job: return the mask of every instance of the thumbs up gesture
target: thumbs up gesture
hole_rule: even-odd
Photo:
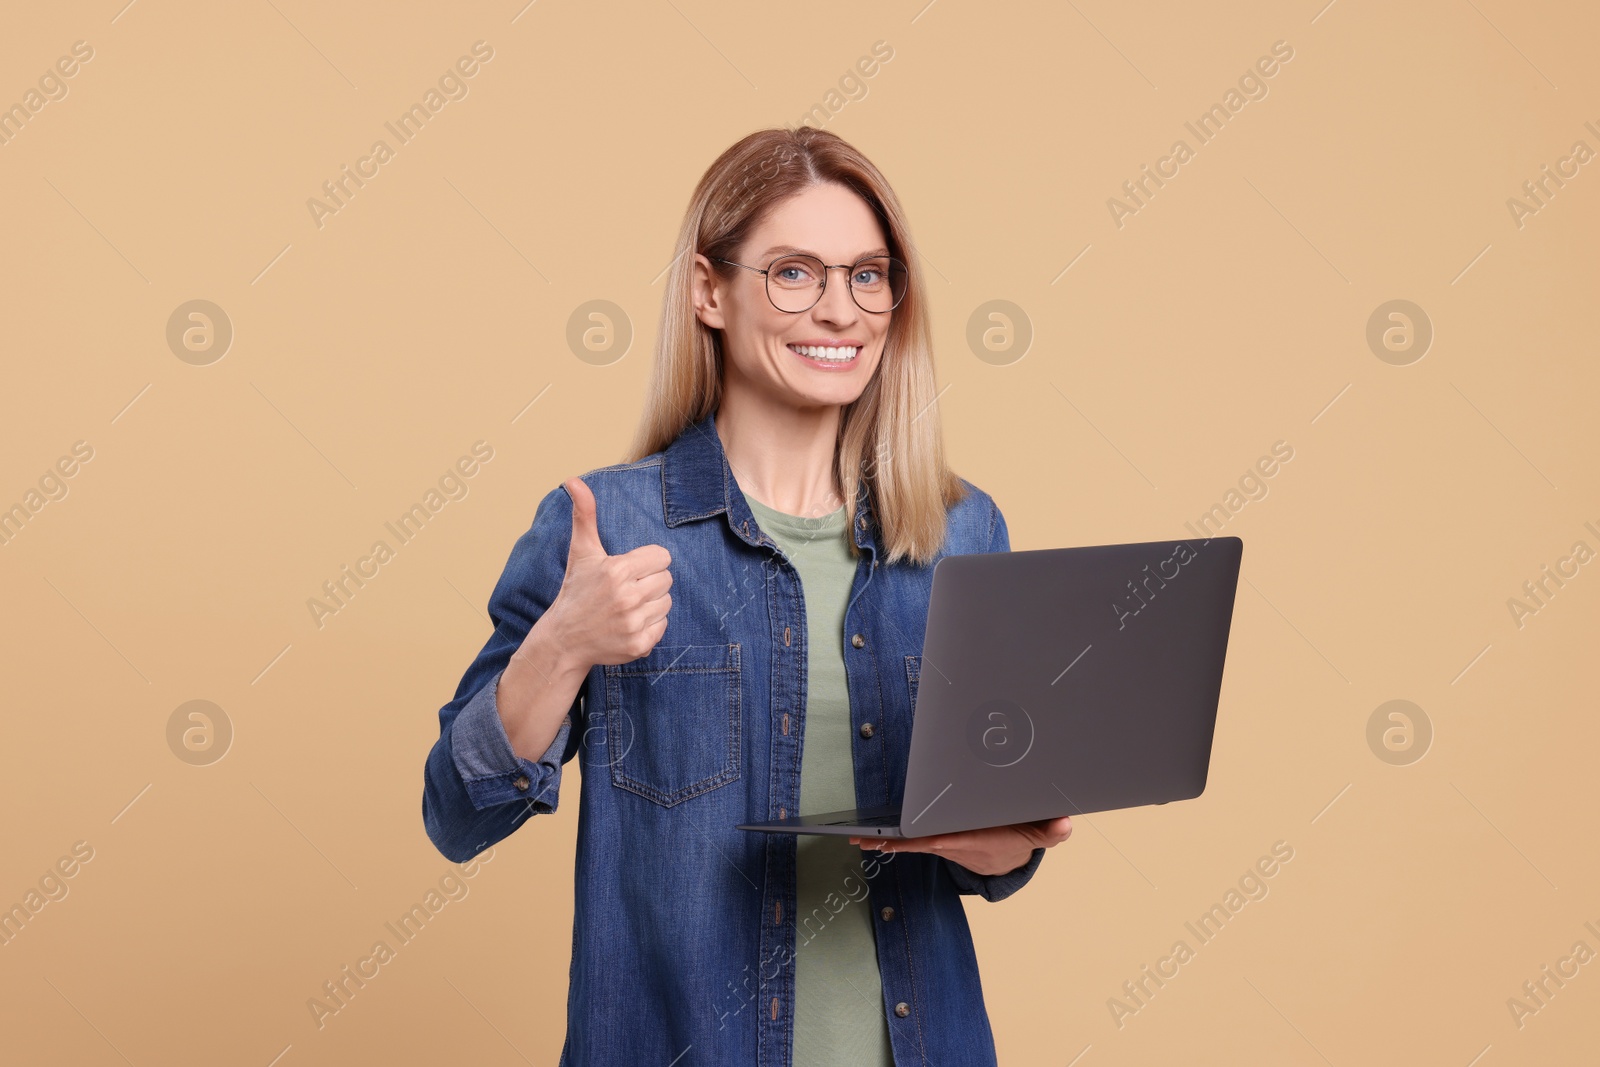
[[[671,605],[670,552],[659,544],[644,545],[622,555],[608,556],[598,536],[595,497],[581,478],[573,477],[564,483],[573,503],[571,539],[563,585],[545,617],[551,619],[565,653],[584,664],[622,664],[646,655],[656,646],[666,629]]]

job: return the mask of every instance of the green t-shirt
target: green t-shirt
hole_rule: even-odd
[[[844,836],[797,835],[797,896],[795,968],[794,1064],[810,1067],[893,1067],[870,902],[862,869],[865,853]],[[843,537],[848,519],[842,506],[830,515],[810,519],[778,512],[744,494],[759,527],[775,541],[800,575],[807,625],[807,695],[801,743],[800,813],[819,813],[857,807],[853,769],[853,734],[843,652],[845,611],[857,565]]]

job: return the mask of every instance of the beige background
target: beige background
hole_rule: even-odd
[[[1588,962],[1519,1027],[1507,1001],[1582,943],[1600,953],[1592,659],[1600,568],[1589,563],[1519,629],[1506,602],[1582,541],[1600,551],[1593,328],[1600,165],[1591,162],[1519,227],[1506,202],[1600,128],[1592,5],[1465,2],[1192,5],[896,3],[767,8],[686,0],[608,6],[514,0],[395,11],[291,1],[11,6],[0,39],[0,103],[19,101],[81,39],[94,54],[0,151],[5,227],[0,507],[20,502],[79,440],[94,454],[0,551],[5,626],[0,905],[19,903],[78,841],[94,853],[0,953],[0,1060],[84,1064],[554,1063],[563,1037],[576,805],[505,840],[427,928],[319,1030],[306,1003],[453,869],[426,840],[419,812],[422,770],[442,706],[489,631],[483,604],[540,496],[567,476],[620,459],[640,406],[672,242],[693,183],[719,151],[750,130],[815,117],[868,152],[901,193],[932,281],[944,423],[957,470],[998,498],[1017,549],[1177,537],[1280,440],[1295,454],[1225,526],[1246,544],[1209,790],[1193,803],[1085,817],[1024,891],[1000,905],[968,900],[1003,1063],[1554,1064],[1594,1059],[1600,963]],[[306,604],[481,439],[494,458],[335,615],[316,625]],[[320,228],[306,203],[340,173],[480,39],[494,58]],[[235,334],[222,359],[193,366],[168,347],[167,320],[196,298],[221,307]],[[223,759],[193,766],[168,745],[168,720],[188,700],[214,702],[234,731]],[[1418,706],[1433,730],[1424,758],[1397,766],[1367,742],[1373,711],[1397,698]],[[1294,857],[1204,946],[1185,930],[1281,840]],[[1208,145],[1185,130],[1280,40],[1294,53]],[[1420,305],[1435,336],[1384,361],[1365,339],[1369,317],[1397,298]],[[594,299],[616,303],[634,334],[626,352],[573,350],[568,318]],[[1120,228],[1106,203],[1181,137],[1196,154]],[[992,299],[1014,303],[1033,331],[1030,347],[973,351],[968,324]],[[1195,955],[1120,1027],[1107,1003],[1182,938]],[[830,102],[828,95],[879,40],[894,55]]]

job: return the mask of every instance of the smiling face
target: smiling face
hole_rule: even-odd
[[[753,390],[766,400],[799,409],[846,405],[855,401],[871,379],[882,356],[893,312],[874,314],[860,309],[848,289],[845,271],[830,270],[825,290],[815,306],[801,313],[780,312],[768,298],[763,275],[736,267],[721,267],[732,276],[712,272],[712,262],[697,253],[694,290],[696,315],[708,326],[722,331],[725,390]],[[794,252],[806,252],[829,264],[854,264],[865,256],[890,254],[886,236],[872,209],[860,196],[840,184],[826,183],[810,187],[776,206],[728,259],[763,270],[778,256]],[[846,349],[803,356],[795,348]],[[840,361],[852,348],[855,356]]]

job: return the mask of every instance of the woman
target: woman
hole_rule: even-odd
[[[543,497],[488,603],[496,629],[441,712],[441,734],[427,761],[423,813],[429,836],[446,857],[460,862],[511,833],[528,816],[556,811],[563,764],[583,751],[565,1065],[993,1064],[995,1053],[961,893],[999,901],[1025,884],[1048,848],[1069,836],[1070,819],[901,840],[763,834],[734,829],[737,822],[898,802],[903,785],[933,563],[940,555],[1010,550],[1005,520],[989,496],[944,466],[926,296],[901,206],[879,170],[835,134],[805,127],[754,133],[728,149],[701,178],[684,222],[668,284],[647,406],[629,461],[572,478]]]

